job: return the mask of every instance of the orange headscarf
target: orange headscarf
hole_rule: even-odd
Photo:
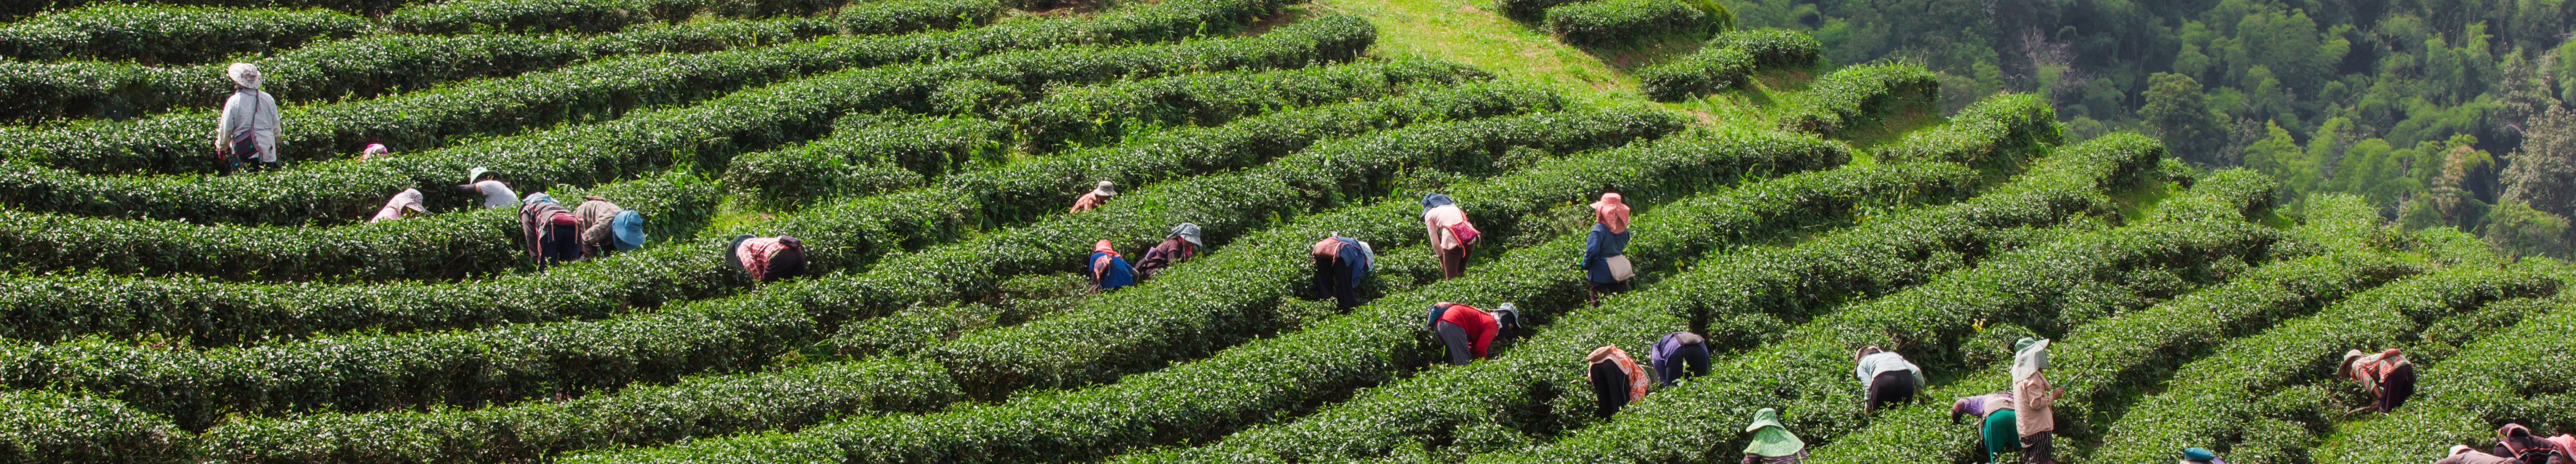
[[[1120,256],[1114,249],[1111,241],[1106,239],[1096,241],[1095,245],[1094,252],[1102,253],[1106,253],[1112,256]]]
[[[1599,200],[1589,205],[1595,212],[1596,218],[1599,223],[1606,226],[1611,233],[1624,233],[1630,224],[1630,207],[1624,204],[1621,194],[1615,193],[1603,193]]]

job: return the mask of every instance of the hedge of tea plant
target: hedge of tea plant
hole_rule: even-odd
[[[1002,0],[880,0],[860,3],[843,7],[831,19],[843,34],[892,34],[931,30],[944,30],[984,25],[999,19],[1005,10]]]
[[[2418,366],[2420,378],[2416,396],[2389,415],[2369,417],[2340,427],[2336,436],[2310,452],[2318,462],[2428,462],[2440,459],[2451,445],[2465,444],[2484,452],[2496,445],[2495,432],[2500,424],[2519,423],[2544,436],[2556,435],[2576,423],[2576,414],[2570,413],[2572,387],[2563,373],[2575,363],[2566,347],[2576,346],[2564,329],[2576,321],[2576,311],[2565,310],[2576,299],[2564,294],[2549,298],[2502,302],[2494,304],[2532,306],[2519,323],[2485,334],[2436,364]]]
[[[101,4],[51,12],[0,25],[0,55],[20,61],[89,60],[133,60],[150,64],[182,65],[217,61],[236,54],[261,54],[273,50],[291,50],[313,41],[346,38],[370,31],[375,26],[366,18],[324,9],[275,9],[190,6]]]
[[[695,102],[742,88],[782,81],[805,83],[832,80],[795,77],[930,59],[958,59],[992,53],[1080,44],[1159,43],[1234,29],[1278,8],[1280,0],[1193,0],[1114,10],[1097,16],[1026,21],[954,32],[883,37],[833,37],[781,45],[694,54],[657,54],[624,56],[553,70],[373,99],[309,106],[284,101],[281,120],[295,120],[279,134],[282,159],[323,160],[346,157],[372,141],[418,151],[495,134],[507,134],[563,122],[614,118],[640,108]],[[12,156],[86,173],[155,172],[209,172],[212,166],[205,153],[215,116],[209,110],[176,113],[123,122],[104,122],[10,134]],[[1084,57],[1086,53],[1056,53],[1058,59]],[[948,80],[932,72],[920,78]]]
[[[1965,163],[1987,169],[2010,170],[2010,165],[2037,158],[2036,153],[2047,150],[2062,142],[2063,127],[2056,123],[2056,115],[2045,99],[2035,95],[2014,93],[1993,96],[1978,101],[1951,117],[1949,123],[1935,128],[1908,133],[1901,139],[1875,148],[1877,158],[1884,161],[1937,160]]]
[[[1712,17],[1712,13],[1682,0],[1591,0],[1546,8],[1539,28],[1567,44],[1582,47],[1599,47],[1631,44],[1649,39],[1673,35],[1704,37],[1709,31],[1727,29],[1731,17]]]
[[[2485,266],[2460,266],[2364,292],[2310,316],[2284,321],[2259,334],[2227,341],[2209,356],[2177,368],[2161,390],[2130,405],[2117,423],[2096,425],[2103,443],[2090,455],[2095,459],[2123,462],[2167,457],[2180,447],[2217,445],[2265,419],[2261,402],[2250,401],[2211,402],[2200,398],[2262,398],[2268,393],[2330,378],[2344,350],[2390,347],[2419,335],[2432,321],[2507,299],[2553,295],[2563,283],[2543,274]]]
[[[544,459],[567,451],[647,445],[751,431],[789,429],[828,420],[874,415],[935,412],[961,397],[943,369],[929,361],[886,358],[855,362],[815,364],[741,375],[691,377],[669,385],[634,387],[562,401],[539,401],[485,409],[353,414],[330,413],[233,421],[195,435],[188,443],[195,455],[226,462],[255,463],[370,463],[507,462]]]
[[[135,410],[114,401],[83,396],[41,391],[17,390],[0,394],[0,435],[0,461],[32,463],[99,463],[174,462],[184,457],[186,432],[177,428],[168,420]]]
[[[1464,119],[1555,108],[1555,98],[1540,92],[1476,85],[1456,89],[1415,93],[1371,103],[1332,106],[1256,117],[1194,136],[1177,130],[1124,146],[1067,155],[1019,160],[1006,166],[946,177],[941,188],[907,190],[786,216],[763,226],[729,229],[704,239],[662,244],[642,250],[555,267],[545,272],[450,284],[378,283],[219,286],[199,278],[142,279],[89,274],[0,279],[0,310],[22,321],[5,336],[43,341],[92,332],[123,337],[156,332],[184,339],[197,346],[218,346],[355,329],[405,331],[606,316],[627,306],[652,307],[672,301],[723,296],[746,285],[739,272],[725,270],[719,255],[731,233],[791,234],[810,239],[816,270],[861,269],[885,253],[920,249],[966,237],[968,231],[1018,224],[1064,211],[1056,202],[1104,177],[1132,185],[1180,175],[1251,166],[1323,139],[1431,120]],[[1023,212],[1002,202],[988,207],[984,200],[1032,201],[1053,200]]]
[[[1881,120],[1885,114],[1928,105],[1938,98],[1939,84],[1935,76],[1918,65],[1882,64],[1844,67],[1817,79],[1806,91],[1786,98],[1790,101],[1781,107],[1775,118],[1784,130],[1828,134],[1857,129],[1861,123]]]
[[[738,18],[763,18],[782,15],[803,16],[824,12],[849,2],[845,0],[449,0],[405,6],[381,17],[387,28],[397,31],[420,34],[501,33],[606,33],[637,25],[659,23],[679,23],[701,15]],[[956,15],[973,11],[978,7],[945,12],[949,17],[939,17],[944,12],[878,8],[874,4],[905,2],[873,2],[843,7],[844,11],[863,9],[874,14],[929,23],[957,24]],[[988,0],[960,0],[955,4],[993,4]],[[985,7],[998,12],[998,7]]]
[[[927,179],[961,169],[976,160],[1008,159],[1011,128],[1007,124],[975,117],[922,117],[906,113],[852,115],[841,118],[830,136],[800,145],[736,156],[725,171],[725,184],[736,202],[789,211],[806,202],[821,202],[921,186]]]
[[[1399,59],[1252,73],[1205,73],[1078,87],[1052,89],[1034,102],[1001,111],[1000,117],[1016,127],[1022,143],[1034,151],[1045,152],[1072,146],[1096,146],[1113,144],[1126,137],[1182,126],[1210,126],[1257,114],[1406,92],[1418,85],[1445,86],[1491,79],[1491,74],[1461,65],[1435,60]]]
[[[2176,368],[2228,339],[2256,333],[2281,320],[2304,316],[2356,294],[2425,270],[2396,260],[2384,248],[2339,245],[2321,248],[2331,252],[2264,265],[2230,281],[2144,310],[2105,318],[2069,331],[2052,346],[2051,380],[2069,393],[2055,406],[2071,432],[2105,415],[2145,386],[2161,381]],[[1967,377],[1927,391],[1934,400],[1881,413],[1866,426],[1814,452],[1820,462],[1877,462],[1889,459],[1920,462],[1972,460],[1979,452],[1973,426],[1949,423],[1946,399],[2008,389],[2008,361],[1984,367]],[[2393,234],[2377,215],[2360,202],[2344,202],[2340,208],[2311,209],[2310,223],[2293,230],[2293,241],[2360,244]]]
[[[101,216],[187,218],[200,222],[285,223],[358,215],[379,206],[381,200],[349,193],[462,183],[465,169],[479,166],[497,169],[506,180],[520,184],[595,184],[662,170],[674,164],[723,165],[731,155],[814,138],[841,112],[905,108],[942,83],[975,76],[1031,87],[1058,82],[1084,82],[1203,70],[1302,66],[1313,61],[1349,59],[1373,41],[1374,31],[1366,22],[1346,17],[1326,17],[1287,26],[1257,37],[1210,40],[1171,45],[1008,54],[960,63],[911,65],[852,70],[739,92],[687,108],[640,111],[612,121],[568,127],[376,161],[321,162],[280,172],[217,177],[183,176],[85,176],[13,160],[0,161],[0,177],[18,182],[0,194],[0,201],[30,210]],[[424,189],[434,207],[461,206],[472,199],[448,189]]]
[[[430,89],[439,84],[475,78],[503,78],[620,55],[663,53],[701,53],[800,41],[835,33],[835,28],[809,17],[769,20],[719,21],[639,25],[618,33],[584,37],[490,34],[451,36],[385,34],[314,43],[247,62],[259,64],[265,78],[261,89],[288,105],[321,100],[374,97]],[[29,123],[75,118],[127,119],[165,111],[218,108],[233,85],[224,75],[228,62],[183,66],[149,66],[128,62],[82,61],[43,63],[0,61],[0,93],[14,97],[0,104],[0,119]]]
[[[9,255],[19,272],[93,271],[151,275],[196,274],[237,281],[396,280],[442,280],[470,278],[531,267],[522,246],[517,208],[463,210],[393,221],[322,227],[247,226],[155,220],[117,220],[0,209],[0,249]],[[606,185],[590,191],[553,191],[567,208],[579,206],[583,195],[600,195],[657,223],[650,231],[664,237],[686,236],[714,214],[722,193],[713,182],[703,182],[687,171],[671,171],[638,180]]]
[[[2251,260],[2262,260],[2278,233],[2243,222],[2228,195],[2272,195],[2268,188],[2250,192],[2227,189],[2186,194],[2160,206],[2197,208],[2213,218],[2094,230],[2081,224],[2043,235],[2042,243],[1982,260],[1976,267],[1945,273],[1922,285],[1826,313],[1800,323],[1758,349],[1731,356],[1711,368],[1710,379],[1766,379],[1760,382],[1697,382],[1649,395],[1607,422],[1577,431],[1558,441],[1532,448],[1478,457],[1477,462],[1706,460],[1731,455],[1743,445],[1737,424],[1757,408],[1778,407],[1805,437],[1828,442],[1859,422],[1859,386],[1848,371],[1850,352],[1863,344],[1887,347],[1932,370],[1957,365],[1959,345],[1981,324],[2009,322],[2028,327],[2053,327],[2147,304],[2231,275]],[[1581,391],[1557,398],[1572,410],[1590,402]],[[2189,202],[2194,194],[2217,198]]]

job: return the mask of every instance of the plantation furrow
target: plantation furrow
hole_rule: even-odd
[[[403,220],[332,227],[241,226],[224,224],[199,225],[182,221],[118,220],[26,212],[0,207],[0,244],[17,272],[41,274],[72,270],[153,276],[200,275],[226,281],[399,280],[450,280],[483,277],[530,267],[519,240],[519,216],[515,209],[474,209]],[[555,191],[563,203],[576,206],[583,195],[602,195],[655,221],[647,233],[660,237],[690,237],[714,215],[723,194],[713,181],[698,179],[696,173],[673,171],[642,179],[606,185],[586,191]]]
[[[1858,129],[1861,123],[1885,119],[1882,115],[1904,110],[1908,106],[1930,107],[1938,100],[1939,83],[1936,77],[1918,65],[1883,64],[1845,67],[1816,79],[1807,90],[1790,97],[1793,101],[1782,106],[1775,118],[1784,130],[1824,134],[1835,134]]]
[[[1407,197],[1307,218],[1236,241],[1218,254],[1184,264],[1135,289],[1089,297],[1070,313],[1015,327],[973,333],[931,351],[931,359],[950,360],[956,348],[987,348],[995,338],[1057,346],[1132,346],[1104,353],[1096,349],[1058,351],[1059,355],[1126,357],[1048,368],[1058,386],[1077,376],[1115,382],[1098,388],[1020,395],[1000,405],[960,406],[939,414],[856,419],[785,434],[763,434],[695,441],[666,447],[568,457],[566,462],[683,462],[718,458],[735,462],[872,462],[934,459],[1003,462],[1091,459],[1167,440],[1212,438],[1372,383],[1399,376],[1430,358],[1417,336],[1422,305],[1431,301],[1522,302],[1523,311],[1541,319],[1579,301],[1578,275],[1561,267],[1579,254],[1582,237],[1565,225],[1515,217],[1556,208],[1605,187],[1618,188],[1640,204],[1653,204],[1766,171],[1798,171],[1847,159],[1838,145],[1817,139],[1723,128],[1719,133],[1683,135],[1635,146],[1549,161],[1512,175],[1455,185],[1448,189],[1487,231],[1520,230],[1534,238],[1554,235],[1540,245],[1507,252],[1499,260],[1476,266],[1468,276],[1392,294],[1346,314],[1291,332],[1230,347],[1250,334],[1207,332],[1268,325],[1261,313],[1285,303],[1307,270],[1302,254],[1315,238],[1332,231],[1382,244],[1419,239],[1418,204]],[[1153,372],[1117,376],[1131,366],[1165,364],[1212,350],[1216,357],[1183,362]],[[958,378],[971,392],[987,378],[968,373]],[[1222,328],[1197,329],[1215,318]],[[1496,231],[1492,243],[1514,239]],[[1125,322],[1103,320],[1116,310]],[[1146,330],[1163,339],[1137,339]],[[1019,329],[1051,324],[1045,332]],[[1381,253],[1426,252],[1411,248]]]
[[[293,49],[309,41],[345,38],[368,32],[375,27],[367,18],[322,9],[295,9],[101,4],[81,8],[53,11],[0,26],[0,58],[28,61],[47,61],[67,59],[134,60],[149,63],[188,64],[218,60],[237,53],[261,53],[275,49]]]
[[[1640,92],[1657,101],[1676,102],[1729,89],[1739,89],[1751,83],[1750,77],[1756,70],[1812,67],[1820,61],[1822,45],[1806,33],[1766,28],[1725,32],[1710,40],[1694,53],[1638,70]]]
[[[2484,453],[2495,440],[2496,424],[2517,423],[2532,427],[2540,435],[2554,434],[2558,424],[2576,423],[2575,388],[2564,373],[2576,365],[2570,354],[2576,345],[2565,329],[2576,323],[2576,312],[2566,309],[2576,304],[2576,297],[2563,293],[2550,298],[2499,302],[2490,306],[2524,306],[2519,322],[2485,333],[2436,365],[2419,365],[2421,380],[2414,398],[2392,413],[2340,425],[2330,439],[2308,453],[2312,462],[2362,462],[2373,463],[2430,462],[2442,458],[2451,444],[2468,444]]]
[[[1116,10],[1093,17],[1032,20],[953,32],[885,37],[832,37],[789,44],[694,54],[658,54],[622,56],[559,69],[345,103],[285,107],[280,119],[290,121],[279,135],[280,159],[310,161],[342,158],[373,141],[417,152],[493,134],[507,134],[556,124],[617,117],[644,108],[693,102],[768,83],[816,81],[801,77],[924,60],[951,60],[997,53],[1071,45],[1169,42],[1206,33],[1227,31],[1276,10],[1282,0],[1191,0]],[[5,130],[11,160],[28,161],[83,173],[171,173],[210,172],[211,163],[204,154],[215,119],[212,110],[166,114],[131,122],[99,122],[58,128]]]
[[[1367,140],[1404,140],[1392,147],[1351,143],[1273,161],[1269,167],[1238,174],[1151,185],[1093,212],[1065,216],[903,256],[864,275],[800,281],[733,298],[693,301],[656,311],[604,320],[518,325],[468,331],[316,338],[281,344],[207,350],[156,349],[87,338],[52,345],[0,344],[0,380],[19,387],[87,388],[93,391],[121,391],[117,397],[195,429],[227,413],[259,415],[318,409],[356,412],[436,404],[470,406],[558,394],[575,394],[642,381],[667,381],[691,372],[736,370],[764,365],[772,354],[813,342],[818,331],[899,308],[882,306],[885,283],[919,283],[926,274],[956,298],[962,286],[1020,272],[1005,266],[1051,266],[1076,260],[1059,249],[1105,238],[1132,244],[1159,239],[1167,223],[1198,222],[1214,244],[1242,229],[1261,226],[1260,217],[1317,208],[1309,202],[1374,196],[1375,181],[1412,166],[1472,167],[1491,163],[1511,146],[1572,152],[1672,131],[1681,121],[1656,112],[1529,116],[1400,130]],[[1145,225],[1110,227],[1112,218]]]
[[[2269,401],[2255,401],[2298,385],[2324,380],[2335,371],[2332,365],[2346,349],[2391,346],[2417,338],[2434,321],[2506,299],[2550,296],[2558,292],[2563,282],[2524,267],[2457,266],[2450,269],[2365,292],[2313,315],[2283,322],[2259,334],[2225,342],[2213,355],[2180,367],[2159,393],[2135,401],[2115,422],[2101,428],[2103,444],[2086,457],[2093,462],[2135,462],[2169,457],[2173,451],[2189,445],[2228,450],[2237,434],[2264,435],[2250,430],[2280,419],[2264,418]],[[2233,401],[2208,401],[2204,398],[2229,398]]]
[[[1639,347],[1661,334],[1686,328],[1697,307],[1745,308],[1749,302],[1708,301],[1717,295],[1783,294],[1816,299],[1769,305],[1774,311],[1824,304],[1830,296],[1816,292],[1744,291],[1765,285],[1715,285],[1709,281],[1808,278],[1814,283],[1770,285],[1779,288],[1841,287],[1862,294],[1884,293],[1922,279],[1876,279],[1894,287],[1874,290],[1854,270],[1872,267],[1906,269],[1927,274],[1942,267],[1897,264],[1935,254],[1913,249],[1936,243],[1955,243],[1953,253],[1982,253],[2009,245],[1979,244],[1957,233],[1928,234],[1917,224],[1959,222],[1960,216],[2015,207],[2049,209],[2048,203],[2012,199],[2049,184],[2067,184],[2053,194],[2077,198],[2098,189],[2117,190],[2124,174],[2155,164],[2154,152],[2124,154],[2115,150],[2070,150],[2000,191],[1962,204],[1913,212],[1813,239],[1794,253],[1758,251],[1705,260],[1651,288],[1604,302],[1606,308],[1580,310],[1526,342],[1533,345],[1487,363],[1435,373],[1370,392],[1284,426],[1251,429],[1210,447],[1125,457],[1122,461],[1282,460],[1304,462],[1362,459],[1410,449],[1436,450],[1435,444],[1458,440],[1451,450],[1485,438],[1548,434],[1582,425],[1581,413],[1549,413],[1548,400],[1559,392],[1580,389],[1579,370],[1563,366],[1564,354],[1606,344]],[[1793,175],[1701,201],[1684,201],[1656,211],[1658,222],[1639,221],[1640,238],[1630,246],[1631,256],[1684,257],[1710,252],[1710,244],[1793,234],[1794,230],[1751,231],[1759,218],[1830,209],[1844,215],[1862,196],[1897,195],[1881,202],[1941,202],[1942,197],[1974,191],[1974,179],[1951,179],[1909,194],[1905,183],[1888,180],[1945,170],[1937,164],[1916,168],[1846,168],[1828,172]],[[1927,135],[1945,132],[2014,133],[1992,129],[2003,112],[1972,109],[1946,127],[1924,131]],[[1955,149],[1959,159],[1982,152],[2031,153],[2045,141],[1994,137],[1981,150]],[[1865,260],[1882,255],[1873,266],[1827,267],[1811,272],[1791,272],[1797,263],[1836,259]],[[1677,259],[1641,258],[1645,276],[1681,270]],[[2011,120],[2015,126],[2036,126],[2054,141],[2053,117]],[[1716,232],[1716,240],[1662,238],[1667,224],[1685,224],[1681,237]],[[2028,223],[2037,227],[2055,223],[2079,209],[2060,209]],[[2030,103],[2019,99],[1997,99],[1977,106],[1992,109]],[[1926,137],[1920,140],[1955,142],[1975,137]],[[2000,222],[1964,221],[1987,227],[2007,227]],[[1841,219],[1804,219],[1790,222],[1836,222]],[[1482,444],[1501,447],[1513,440]],[[1910,247],[1895,240],[1916,240]]]
[[[1906,353],[1910,360],[1931,370],[1959,365],[1963,357],[1954,348],[1983,321],[2009,322],[2045,330],[2135,308],[2227,277],[2250,260],[2263,260],[2278,233],[2243,222],[2248,202],[2267,203],[2273,192],[2267,187],[2253,190],[2197,188],[2159,206],[2164,210],[2182,209],[2176,219],[2088,232],[2080,226],[2050,234],[2054,240],[1998,255],[1971,268],[1945,273],[1928,283],[1826,314],[1797,326],[1761,348],[1715,364],[1708,377],[1725,381],[1697,382],[1657,392],[1631,404],[1610,421],[1574,432],[1553,443],[1501,453],[1476,456],[1471,462],[1701,462],[1733,455],[1741,445],[1737,424],[1743,412],[1767,406],[1790,412],[1784,420],[1799,425],[1799,436],[1813,443],[1827,443],[1865,422],[1848,368],[1852,348],[1874,344]],[[1574,391],[1564,401],[1585,402],[1584,391]],[[2131,136],[2114,136],[2113,142],[2146,143]]]
[[[790,18],[777,20],[701,22],[633,28],[624,32],[592,37],[565,37],[492,34],[458,36],[374,35],[311,44],[248,62],[258,64],[264,76],[262,89],[288,105],[366,98],[430,89],[442,83],[480,78],[504,78],[615,56],[660,53],[704,53],[743,47],[770,46],[833,34],[836,30],[814,19]],[[0,121],[28,124],[83,118],[122,120],[166,111],[218,108],[233,84],[224,77],[227,62],[185,66],[149,66],[126,62],[86,61],[39,63],[0,60],[0,94],[13,97],[0,103]]]
[[[1211,40],[1169,45],[1012,53],[961,63],[869,68],[798,80],[734,94],[690,108],[644,112],[605,123],[578,126],[380,161],[320,163],[319,167],[264,174],[201,178],[194,176],[94,177],[0,161],[0,178],[24,182],[0,193],[0,199],[33,210],[96,215],[143,215],[192,218],[200,222],[294,222],[356,215],[381,199],[357,197],[343,192],[393,190],[415,185],[453,185],[456,174],[477,166],[495,168],[519,185],[588,185],[661,170],[675,164],[722,165],[733,155],[813,138],[840,113],[904,107],[953,80],[981,79],[1024,87],[1212,70],[1280,68],[1351,59],[1373,40],[1374,32],[1366,22],[1348,17],[1324,17],[1287,26],[1257,37]],[[449,189],[428,192],[432,205],[461,205],[470,200]]]
[[[672,301],[723,296],[748,285],[738,272],[726,270],[720,256],[730,232],[786,234],[807,238],[816,275],[836,269],[861,269],[886,254],[965,239],[979,217],[989,227],[1011,226],[1059,212],[1064,192],[1077,192],[1101,178],[1132,186],[1158,180],[1258,165],[1318,141],[1431,120],[1466,119],[1555,108],[1554,97],[1538,92],[1473,84],[1450,90],[1416,92],[1379,101],[1337,105],[1258,116],[1215,128],[1171,130],[1117,146],[1017,161],[1001,167],[948,176],[937,185],[830,205],[688,241],[557,267],[541,273],[454,284],[215,285],[196,278],[144,279],[97,275],[26,277],[0,280],[0,308],[24,323],[8,327],[7,338],[49,340],[91,332],[122,336],[158,332],[187,339],[195,346],[225,346],[272,338],[297,338],[316,333],[369,328],[396,332],[603,316],[630,306],[653,307]],[[1041,209],[985,200],[1046,201]]]
[[[2402,232],[2390,231],[2367,205],[2345,196],[2342,201],[2312,206],[2311,223],[2295,229],[2286,249],[2312,248],[2321,254],[2269,263],[2230,281],[2142,311],[2103,318],[2068,332],[2051,347],[2050,380],[2068,393],[2055,404],[2070,439],[2085,440],[2076,426],[2120,406],[2118,399],[2139,388],[2159,382],[2176,367],[2230,338],[2256,333],[2278,321],[2306,315],[2357,293],[2422,272],[2420,267],[2401,263],[2388,254],[2398,250],[2372,249],[2366,246]],[[2009,360],[1995,360],[1963,379],[1926,389],[1934,400],[1879,413],[1868,426],[1813,451],[1816,462],[1975,462],[1979,453],[1974,428],[1950,423],[1947,399],[2009,390]]]

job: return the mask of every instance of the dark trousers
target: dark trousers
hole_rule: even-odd
[[[1355,288],[1356,283],[1352,281],[1349,264],[1337,258],[1328,256],[1314,256],[1314,269],[1313,284],[1314,292],[1319,298],[1328,295],[1335,299],[1339,308],[1346,311],[1356,307],[1360,304]]]
[[[2026,464],[2055,464],[2053,457],[2053,431],[2043,431],[2022,436],[2020,440],[2022,445],[2022,452],[2021,463]]]
[[[542,270],[551,265],[578,260],[583,256],[583,248],[579,241],[574,225],[550,225],[551,229],[546,239],[541,243],[540,248],[538,268]]]
[[[2405,403],[2414,392],[2417,376],[2410,363],[2399,365],[2383,376],[2378,386],[2380,391],[2376,400],[2375,405],[2378,412],[2387,413]]]
[[[237,171],[246,158],[252,158],[257,156],[257,146],[254,138],[247,138],[231,143],[230,154],[225,154],[218,160],[216,168],[221,175],[231,175]]]
[[[1462,245],[1456,249],[1441,249],[1437,250],[1438,261],[1443,273],[1443,279],[1452,279],[1462,277],[1466,269],[1467,258],[1471,251],[1471,245]]]
[[[1586,281],[1589,287],[1588,303],[1597,307],[1600,303],[1600,299],[1608,295],[1627,291],[1630,287],[1628,282],[1599,283]]]
[[[1678,379],[1706,375],[1710,367],[1709,352],[1705,343],[1681,345],[1661,364],[1656,367],[1662,385],[1668,386]]]
[[[1589,372],[1593,390],[1596,395],[1596,417],[1607,419],[1633,400],[1629,397],[1631,381],[1626,372],[1619,368],[1614,360],[1592,363]]]
[[[1907,371],[1889,371],[1875,375],[1867,388],[1867,404],[1864,411],[1875,411],[1883,408],[1887,405],[1905,402],[1916,395],[1918,388],[1911,373]]]
[[[1467,365],[1473,358],[1470,343],[1462,328],[1445,321],[1441,321],[1434,324],[1435,335],[1443,342],[1447,349],[1452,365]]]

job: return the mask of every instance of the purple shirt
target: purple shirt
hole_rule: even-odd
[[[2007,391],[1982,395],[1959,398],[1954,404],[1952,410],[1952,415],[1968,415],[1982,417],[1991,412],[2002,409],[2009,409],[2013,395]]]

